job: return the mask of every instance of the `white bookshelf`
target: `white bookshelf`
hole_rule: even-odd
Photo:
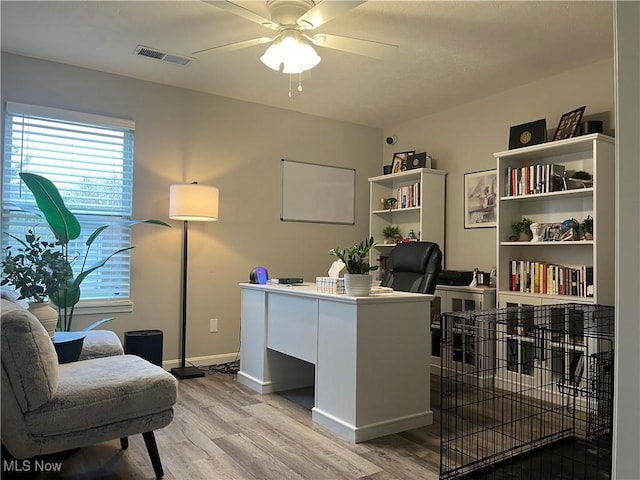
[[[370,235],[374,237],[375,246],[371,254],[371,262],[377,262],[380,256],[388,256],[395,244],[385,244],[382,231],[387,225],[394,225],[399,227],[401,235],[405,238],[412,229],[421,241],[430,241],[438,244],[443,253],[443,264],[444,266],[445,210],[445,188],[446,172],[439,170],[422,168],[369,178],[370,186]],[[419,185],[415,191],[419,200],[415,206],[409,206],[402,208],[402,201],[398,196],[398,191],[404,187],[410,187],[417,184]],[[398,199],[395,208],[389,209],[382,205],[381,200],[393,197]]]
[[[499,307],[518,305],[536,305],[571,302],[613,305],[614,299],[615,232],[614,217],[614,139],[601,134],[592,134],[583,136],[496,153],[499,197],[497,209],[497,298]],[[511,260],[530,261],[572,267],[578,267],[584,265],[593,267],[593,296],[577,295],[559,295],[527,291],[511,291]],[[547,164],[559,164],[564,166],[566,171],[585,171],[592,174],[593,184],[588,187],[515,196],[507,192],[508,169]],[[588,216],[593,217],[593,240],[526,242],[510,241],[512,222],[527,217],[538,223],[561,223],[565,220],[574,218],[580,222]]]

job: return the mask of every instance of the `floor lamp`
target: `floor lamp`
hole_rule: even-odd
[[[183,221],[183,242],[181,294],[181,362],[180,367],[171,369],[171,373],[179,379],[186,379],[206,376],[204,372],[197,367],[186,367],[187,308],[188,234],[188,225],[190,221],[218,221],[218,205],[219,193],[217,188],[195,183],[189,184],[175,184],[170,186],[170,199],[169,218]]]

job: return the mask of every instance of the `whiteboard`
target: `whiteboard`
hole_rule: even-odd
[[[287,221],[347,224],[355,224],[355,169],[307,163],[282,159],[281,166],[281,183],[282,187],[281,208],[281,221]]]

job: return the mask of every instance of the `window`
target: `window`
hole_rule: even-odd
[[[20,179],[19,172],[35,173],[46,177],[56,185],[67,206],[78,218],[82,227],[81,237],[69,244],[69,255],[81,255],[73,265],[76,274],[80,271],[87,238],[98,226],[112,224],[132,217],[132,200],[134,125],[132,121],[49,108],[7,102],[6,110],[2,178],[2,231],[23,237],[27,229],[35,227],[36,234],[53,240],[53,235],[39,217],[24,212],[7,203],[35,206],[33,195]],[[130,254],[126,252],[112,258],[106,266],[92,273],[82,282],[81,300],[128,298],[130,291]],[[117,250],[131,245],[130,227],[112,227],[104,231],[92,245],[87,263],[88,267]],[[2,235],[2,247],[13,241],[8,235]]]

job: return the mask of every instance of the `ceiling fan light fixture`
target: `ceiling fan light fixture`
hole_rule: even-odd
[[[276,71],[280,71],[280,66],[283,65],[282,73],[289,74],[299,73],[314,68],[322,59],[309,44],[305,41],[292,35],[286,35],[282,40],[271,45],[260,58],[263,63],[270,68]]]
[[[280,70],[281,60],[279,50],[279,44],[273,44],[268,47],[264,54],[260,58],[262,63],[273,70],[278,71]]]

